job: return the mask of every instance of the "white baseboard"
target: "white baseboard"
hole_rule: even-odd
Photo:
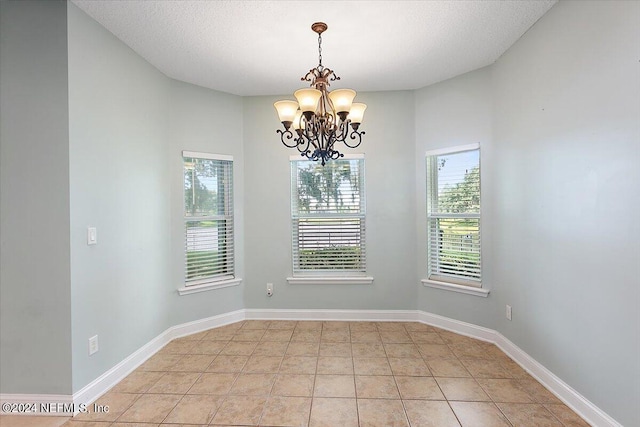
[[[73,403],[72,396],[68,395],[42,394],[0,394],[0,404],[2,408],[0,415],[50,416],[71,416],[76,409]]]
[[[77,392],[73,394],[73,402],[79,404],[93,402],[114,386],[168,343],[172,339],[167,332],[171,330],[168,329],[156,337],[112,368],[107,371]]]
[[[417,312],[414,310],[333,310],[311,309],[307,310],[303,309],[245,309],[245,319],[252,319],[279,320],[312,320],[335,321],[417,321]]]
[[[0,394],[0,403],[34,403],[38,404],[57,403],[74,407],[77,413],[80,404],[88,404],[93,402],[152,356],[172,339],[247,319],[283,320],[388,321],[417,321],[477,339],[496,344],[504,352],[568,406],[592,425],[598,427],[621,427],[623,426],[567,384],[500,333],[494,330],[419,310],[307,310],[285,309],[243,309],[195,321],[185,323],[169,328],[72,396],[66,395]],[[68,412],[47,413],[37,412],[24,415],[72,415]]]
[[[241,321],[245,319],[245,310],[242,309],[231,312],[181,324],[168,329],[171,335],[171,339],[177,338],[210,329]]]
[[[227,313],[174,326],[169,328],[92,382],[73,395],[73,402],[77,404],[88,403],[92,403],[123,379],[173,339],[242,320],[244,319],[244,310],[238,310],[236,311]]]
[[[451,331],[455,333],[484,341],[494,343],[496,339],[497,332],[491,329],[472,324],[423,311],[418,311],[417,317],[420,322],[443,329]]]
[[[504,336],[497,331],[430,313],[419,311],[418,316],[419,320],[424,323],[477,339],[496,344],[500,349],[570,408],[593,426],[601,427],[623,427],[623,426],[559,378]]]
[[[496,337],[495,344],[505,353],[516,362],[532,376],[569,407],[593,426],[614,427],[623,427],[623,426],[579,393],[542,365],[508,339],[498,332],[494,332]]]

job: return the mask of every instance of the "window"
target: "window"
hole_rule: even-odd
[[[184,175],[184,212],[185,234],[185,287],[195,286],[234,278],[234,234],[233,211],[233,164],[232,157],[190,152],[184,151],[183,155]]]
[[[364,160],[362,156],[345,157],[345,160],[333,160],[323,166],[317,162],[302,160],[292,160],[291,165],[292,192],[293,274],[319,274],[326,273],[337,275],[362,274],[366,271],[365,225]]]
[[[428,281],[443,282],[457,285],[481,287],[480,182],[480,155],[478,143],[473,145],[427,153],[427,223],[428,245]]]

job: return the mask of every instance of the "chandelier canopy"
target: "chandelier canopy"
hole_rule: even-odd
[[[329,91],[330,81],[341,80],[331,69],[324,67],[322,63],[322,33],[328,28],[324,22],[316,22],[310,28],[318,34],[319,64],[300,79],[310,82],[310,87],[297,90],[293,93],[297,101],[283,100],[274,103],[280,120],[284,126],[284,130],[277,130],[283,144],[289,148],[296,148],[304,156],[313,161],[321,161],[323,167],[329,159],[336,159],[345,156],[334,148],[335,142],[341,142],[350,148],[357,148],[360,144],[365,131],[359,131],[359,127],[362,122],[366,105],[362,103],[353,103],[356,93],[353,89],[340,89]]]

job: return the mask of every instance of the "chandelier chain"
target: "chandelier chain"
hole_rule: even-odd
[[[318,36],[318,42],[319,60],[319,67],[322,68],[322,46],[321,48],[322,38],[320,33]]]

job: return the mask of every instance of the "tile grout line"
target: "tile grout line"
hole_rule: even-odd
[[[353,342],[352,337],[351,324],[349,324],[349,341],[351,349],[351,361],[354,373],[353,378],[354,384],[354,391],[356,411],[356,420],[359,427],[360,427],[360,418],[358,400],[358,393],[356,381],[355,368],[355,364],[353,352]]]
[[[267,410],[271,397],[272,392],[279,375],[281,367],[283,363],[286,356],[286,352],[288,348],[292,341],[294,330],[295,332],[295,325],[287,344],[287,346],[278,366],[278,371],[275,375],[274,380],[270,388],[262,415],[260,416],[258,424],[260,424],[260,422],[264,416]],[[269,322],[270,327],[272,322]]]
[[[509,425],[515,425],[498,404],[510,405],[513,404],[519,404],[519,402],[498,402],[494,396],[490,395],[487,391],[487,385],[483,386],[478,380],[502,380],[512,382],[532,401],[522,404],[535,405],[541,407],[550,414],[552,418],[564,426],[567,426],[557,415],[548,408],[554,402],[545,403],[546,397],[543,395],[538,396],[533,394],[534,388],[529,388],[524,382],[527,378],[514,371],[505,368],[503,359],[488,351],[490,349],[483,346],[476,345],[476,350],[484,355],[493,357],[479,357],[475,359],[468,354],[470,349],[473,353],[473,348],[476,343],[474,339],[468,338],[471,340],[468,344],[465,337],[458,341],[453,337],[448,335],[449,331],[440,331],[438,327],[432,329],[446,347],[453,357],[444,359],[455,360],[460,366],[469,376],[467,377],[462,377],[443,375],[435,376],[428,361],[430,359],[440,359],[436,356],[427,356],[419,349],[420,341],[416,341],[419,337],[414,336],[418,334],[418,330],[413,331],[409,330],[403,321],[402,328],[403,333],[409,336],[411,342],[393,342],[396,340],[404,340],[400,337],[393,338],[393,332],[399,332],[392,329],[379,330],[379,322],[366,322],[372,323],[379,341],[358,341],[354,344],[352,332],[356,332],[365,333],[374,331],[352,331],[353,322],[347,322],[350,351],[351,365],[353,372],[357,422],[360,426],[360,417],[358,401],[360,400],[357,393],[355,361],[355,357],[353,351],[353,345],[357,343],[364,344],[375,344],[379,342],[384,352],[386,362],[391,371],[398,394],[401,401],[406,422],[410,425],[411,424],[404,401],[409,399],[403,399],[398,382],[396,377],[404,375],[397,375],[395,371],[391,368],[389,350],[393,344],[410,344],[419,351],[419,358],[413,357],[400,357],[400,359],[414,359],[421,360],[425,365],[429,373],[426,377],[431,377],[442,394],[456,420],[461,424],[457,414],[451,405],[452,400],[448,399],[440,383],[436,378],[470,378],[487,396],[490,401],[484,403],[491,403],[492,405]],[[186,353],[175,353],[180,356],[174,363],[166,367],[164,371],[148,370],[150,371],[143,370],[139,372],[156,372],[162,374],[141,392],[115,392],[129,395],[133,394],[136,396],[121,412],[113,421],[105,422],[105,426],[118,422],[126,412],[130,410],[142,396],[152,395],[179,394],[174,392],[164,393],[149,393],[150,390],[169,374],[174,373],[187,373],[192,372],[200,374],[195,380],[185,391],[177,402],[169,410],[166,416],[162,419],[161,424],[165,422],[169,416],[183,401],[187,397],[189,392],[208,370],[218,357],[222,356],[237,357],[233,355],[223,355],[221,354],[228,345],[235,342],[255,343],[250,353],[247,354],[247,359],[240,368],[239,372],[232,372],[235,376],[233,381],[226,394],[220,397],[220,404],[216,410],[207,421],[212,422],[224,403],[231,396],[230,392],[237,382],[241,375],[250,373],[245,371],[250,363],[251,359],[259,356],[268,357],[272,356],[271,352],[261,355],[256,354],[257,349],[261,342],[270,343],[281,342],[264,340],[271,325],[275,322],[269,321],[267,327],[263,329],[259,328],[255,329],[247,328],[246,331],[263,331],[256,342],[251,334],[247,334],[248,341],[234,341],[234,337],[245,327],[246,323],[243,321],[240,327],[233,329],[231,336],[217,353],[213,354],[209,353],[195,353],[199,343],[206,341],[207,333],[200,338],[192,340],[185,340],[196,342],[196,345],[186,350]],[[485,361],[489,360],[493,361],[504,370],[507,377],[495,377],[491,376],[483,377],[476,377],[467,367],[471,360]],[[309,410],[308,424],[311,424],[311,417],[313,410],[313,402],[315,398],[315,387],[318,379],[319,361],[320,357],[333,358],[341,356],[334,353],[327,356],[320,356],[322,345],[324,332],[332,332],[334,328],[327,328],[326,321],[320,321],[320,337],[317,342],[315,368],[311,393],[311,403]],[[200,372],[196,371],[171,371],[172,368],[191,355],[213,356],[212,360]],[[297,321],[293,328],[285,349],[278,364],[277,372],[274,373],[274,379],[271,383],[266,398],[265,405],[257,422],[261,422],[267,411],[272,394],[277,380],[281,370],[288,351],[291,344],[298,341],[293,341],[296,329],[300,323]],[[310,337],[305,337],[310,341],[300,341],[300,343],[316,343],[315,338],[312,342]],[[339,340],[337,341],[326,341],[330,344],[343,342],[336,337],[331,337]],[[417,375],[410,374],[404,376],[413,377],[425,377],[422,375]],[[385,397],[384,400],[397,400],[392,397]],[[460,402],[476,402],[472,400],[460,400]],[[507,361],[513,361],[509,357],[505,355]],[[334,374],[330,372],[326,375],[343,375],[341,374]],[[546,390],[547,389],[538,382],[536,384],[542,387]],[[387,337],[383,340],[383,331]],[[434,399],[417,399],[431,401]],[[212,328],[204,332],[218,329]],[[108,391],[111,392],[118,384]],[[428,341],[425,341],[426,344],[433,344]],[[95,420],[99,423],[103,420]],[[460,357],[469,356],[464,359]],[[165,353],[170,355],[174,353]],[[363,375],[369,375],[364,372]],[[162,348],[164,349],[169,343]],[[308,331],[315,330],[313,328]],[[415,332],[414,335],[410,332]]]
[[[396,376],[392,368],[392,372],[395,384],[396,384],[396,388],[398,389],[398,393],[400,397],[400,402],[401,402],[405,417],[408,426],[411,427],[411,422],[409,418],[405,404],[401,394],[399,386],[398,387]],[[405,333],[409,333],[406,329],[406,327],[402,326],[405,331]],[[412,338],[410,334],[409,336]]]
[[[209,367],[213,362],[217,356],[216,354],[209,364],[204,369],[189,388],[185,392],[181,398],[174,407],[171,411],[169,411],[163,420],[160,424],[162,424],[182,401],[186,397],[188,393],[198,381],[202,377]],[[210,420],[208,418],[207,423],[213,420],[213,418],[219,409],[218,407],[215,412],[212,416]],[[186,356],[182,356],[173,366],[177,365],[178,362]],[[197,341],[201,343],[205,335],[203,335],[203,337]]]
[[[460,426],[462,426],[462,423],[459,417],[459,416],[451,405],[451,402],[447,397],[442,388],[434,376],[434,379],[439,388],[446,400],[447,404]],[[447,344],[447,348],[455,355],[455,354]],[[457,356],[456,355],[456,360],[462,364],[457,358]],[[442,340],[442,336],[441,338],[439,333],[438,335]],[[445,344],[446,346],[446,341]]]
[[[218,413],[224,404],[228,399],[230,395],[231,390],[237,381],[248,360],[242,365],[240,372],[232,372],[236,375],[231,385],[224,396],[221,399],[220,406],[216,410],[215,414],[211,418],[208,424],[210,424],[214,421],[215,417]],[[244,325],[244,321],[242,321],[242,325],[239,328],[235,329],[233,335],[220,350],[219,352],[211,363],[207,368],[208,369],[218,356],[222,355],[222,351],[233,341],[233,337],[237,331],[241,329]],[[234,357],[234,355],[230,355],[228,356]],[[211,328],[212,330],[217,328]]]
[[[451,405],[451,403],[447,397],[442,390],[438,382],[435,380],[442,392],[450,409],[459,425],[462,426],[462,423],[460,419],[458,414]],[[454,356],[456,361],[462,365],[466,372],[466,370],[467,370],[463,363],[460,361],[455,353],[441,335],[436,328],[436,333],[440,339],[444,342],[446,346],[449,350]],[[472,373],[468,372],[472,379],[473,378],[470,374]]]

